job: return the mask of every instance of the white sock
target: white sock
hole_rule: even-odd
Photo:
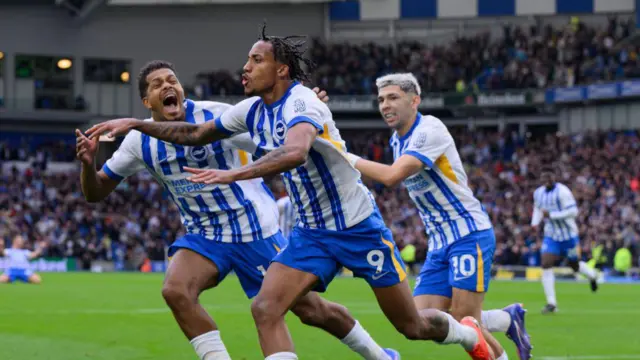
[[[265,360],[298,360],[298,358],[296,354],[291,352],[280,352],[271,355],[265,358]]]
[[[508,356],[505,350],[504,352],[503,350],[503,354],[495,360],[508,360]]]
[[[215,331],[211,331],[196,337],[190,341],[200,360],[229,360],[231,359],[220,336],[220,332],[217,330]]]
[[[547,300],[547,304],[553,305],[557,305],[556,301],[555,290],[555,276],[552,269],[543,269],[542,280],[545,295]]]
[[[597,278],[597,274],[595,270],[587,265],[584,261],[580,261],[579,264],[579,271],[580,273],[585,275],[586,276],[591,280],[595,280]]]
[[[478,341],[478,336],[474,328],[460,324],[455,318],[453,318],[450,314],[442,312],[442,314],[448,318],[449,330],[446,339],[440,344],[461,344],[463,348],[467,351],[471,351]]]
[[[488,330],[490,332],[505,332],[508,330],[511,323],[511,318],[510,314],[503,310],[497,309],[494,310],[482,311],[481,317],[482,323]]]
[[[361,355],[365,360],[389,360],[389,356],[384,351],[372,338],[368,332],[362,327],[357,320],[353,328],[346,337],[341,340],[343,344],[347,345],[351,350]]]

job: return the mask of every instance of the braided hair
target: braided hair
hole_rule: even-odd
[[[298,35],[293,35],[284,37],[270,36],[266,36],[266,20],[262,25],[259,40],[272,43],[274,57],[276,61],[289,66],[289,76],[293,80],[310,82],[310,74],[302,68],[305,64],[309,72],[312,71],[316,65],[313,61],[305,57],[304,54],[306,51],[306,36]]]

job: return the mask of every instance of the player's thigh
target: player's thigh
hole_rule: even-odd
[[[171,258],[165,277],[163,289],[172,289],[180,291],[188,291],[190,295],[196,295],[205,290],[217,286],[231,270],[231,266],[228,253],[227,244],[210,241],[198,235],[187,235],[173,242],[169,250],[169,254]]]
[[[453,288],[451,312],[457,314],[463,313],[469,315],[476,314],[480,314],[485,293],[489,290],[490,274],[495,248],[495,237],[492,230],[485,230],[483,231],[475,232],[449,245],[448,254],[449,263],[450,267],[449,278],[450,283]],[[457,295],[462,296],[462,300],[456,298]],[[465,303],[464,300],[469,300],[469,303]]]
[[[267,270],[261,287],[252,304],[252,313],[257,321],[266,317],[277,316],[284,316],[286,312],[293,308],[293,306],[315,286],[319,279],[316,275],[293,268],[278,262],[273,262]]]
[[[460,320],[466,316],[472,316],[481,322],[481,315],[485,293],[483,292],[476,292],[453,287],[453,294],[450,311],[451,315],[458,320]]]
[[[402,332],[405,325],[415,323],[419,317],[418,311],[413,301],[412,292],[406,279],[401,282],[389,287],[372,287],[378,303],[384,314],[395,327]]]
[[[554,266],[558,262],[562,255],[563,251],[559,242],[555,241],[551,238],[545,237],[541,248],[541,266],[546,269]]]
[[[281,249],[284,247],[285,241],[281,233],[278,233],[263,240],[246,243],[236,244],[228,244],[231,248],[231,260],[233,264],[233,268],[244,291],[248,298],[253,298],[259,291],[262,285],[266,272],[269,267],[271,262]]]

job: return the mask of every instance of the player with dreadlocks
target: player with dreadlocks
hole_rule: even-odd
[[[314,64],[304,58],[304,41],[299,37],[281,37],[267,36],[263,27],[260,38],[250,50],[242,78],[245,95],[251,97],[237,104],[214,121],[199,125],[183,123],[144,123],[128,119],[112,121],[98,125],[88,131],[93,137],[108,131],[112,137],[133,129],[172,143],[191,145],[205,144],[237,134],[248,132],[258,147],[267,153],[252,164],[230,170],[186,169],[194,174],[189,180],[197,183],[220,184],[282,173],[285,185],[297,211],[297,223],[290,236],[288,246],[281,250],[267,270],[262,287],[252,304],[252,312],[258,331],[262,350],[267,360],[298,359],[284,317],[300,298],[312,290],[323,292],[342,267],[351,269],[356,277],[364,278],[370,285],[386,317],[408,339],[432,340],[444,344],[461,344],[477,360],[493,360],[494,356],[477,322],[472,318],[466,318],[460,323],[447,313],[430,309],[418,311],[414,305],[404,266],[389,230],[384,223],[370,191],[362,184],[359,173],[346,158],[346,148],[328,107],[316,97],[314,92],[297,82],[308,77],[302,66]],[[384,350],[375,344],[358,323],[345,334],[342,342],[368,350],[370,359],[399,359],[399,354],[392,350]]]

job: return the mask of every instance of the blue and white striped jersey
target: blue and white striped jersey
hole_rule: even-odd
[[[313,144],[306,162],[302,165],[283,174],[283,180],[297,213],[296,225],[305,228],[313,228],[333,230],[342,230],[352,227],[370,216],[375,211],[368,195],[368,190],[360,181],[360,174],[349,162],[346,157],[346,147],[335,124],[330,111],[314,92],[298,83],[294,83],[280,100],[270,105],[265,104],[259,97],[252,97],[239,103],[216,120],[216,127],[230,135],[248,132],[259,149],[272,150],[284,145],[288,129],[299,123],[304,122],[312,124],[319,130],[319,134]]]
[[[577,203],[570,189],[565,185],[557,182],[552,190],[547,190],[545,186],[541,186],[534,191],[534,206],[531,225],[535,226],[539,225],[543,218],[543,211],[546,210],[549,215],[545,220],[544,231],[544,236],[552,239],[556,241],[567,241],[578,237],[579,235],[576,219],[578,212]]]
[[[425,226],[426,232],[429,236],[429,250],[437,250],[450,244],[473,232],[493,228],[490,220],[479,201],[475,197],[467,182],[467,176],[452,137],[445,125],[437,117],[418,115],[413,126],[407,134],[400,136],[395,131],[390,141],[396,160],[403,155],[410,155],[419,159],[425,165],[424,169],[414,175],[407,178],[403,183],[417,207]]]
[[[145,169],[149,170],[159,183],[163,185],[178,208],[184,225],[188,233],[201,235],[213,241],[229,243],[249,242],[266,238],[278,232],[278,212],[274,197],[261,178],[233,183],[229,185],[209,185],[192,183],[186,179],[193,174],[184,171],[183,167],[227,169],[239,167],[250,161],[248,154],[237,149],[242,149],[252,153],[256,151],[256,147],[248,136],[239,136],[216,142],[206,146],[181,146],[165,142],[136,131],[131,131],[125,138],[119,148],[103,167],[103,171],[112,179],[119,180]],[[196,124],[212,121],[232,106],[215,102],[185,100],[186,121]]]
[[[30,262],[29,260],[32,254],[31,250],[24,249],[10,248],[4,250],[4,254],[8,260],[6,264],[6,269],[27,270],[31,268]]]
[[[295,225],[296,217],[293,206],[289,197],[285,196],[277,200],[277,204],[279,212],[279,225],[285,239],[288,239],[290,233],[294,225]]]

